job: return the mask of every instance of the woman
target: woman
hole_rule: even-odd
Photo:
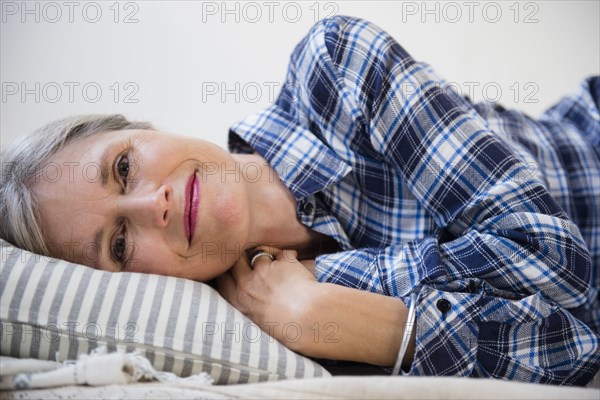
[[[230,153],[202,140],[170,136],[119,116],[87,116],[57,121],[2,154],[7,165],[2,175],[2,236],[16,245],[106,270],[156,273],[206,281],[216,277],[221,295],[269,332],[274,323],[297,322],[307,333],[294,343],[281,335],[275,336],[293,349],[311,357],[358,361],[405,370],[414,375],[484,376],[556,384],[586,384],[600,368],[599,263],[600,131],[599,78],[587,79],[579,95],[562,100],[538,121],[491,104],[472,104],[446,88],[428,65],[414,61],[407,52],[383,31],[366,21],[345,17],[336,17],[318,22],[293,51],[285,87],[273,106],[236,124],[230,131]]]

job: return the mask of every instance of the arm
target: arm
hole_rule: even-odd
[[[356,361],[382,366],[393,366],[395,362],[407,322],[408,311],[406,305],[399,299],[378,294],[327,283],[319,284],[319,293],[313,298],[314,304],[306,322],[318,323],[320,330],[318,338],[326,338],[329,334],[330,340],[310,340],[297,350],[308,356],[329,359]],[[411,363],[413,355],[415,338],[414,331],[402,364],[406,370]]]
[[[266,258],[259,259],[253,271],[245,259],[240,259],[229,272],[218,279],[219,291],[230,303],[260,325],[263,329],[291,349],[310,357],[338,360],[358,361],[381,366],[391,366],[395,363],[407,317],[407,308],[401,300],[395,298],[328,283],[318,283],[309,271],[315,264],[310,261],[296,261],[296,252],[275,250],[276,260],[272,263]],[[414,344],[414,334],[404,359],[404,367],[410,365]],[[291,324],[300,328],[300,335],[294,327],[293,333],[282,328]]]

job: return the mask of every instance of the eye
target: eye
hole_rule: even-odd
[[[123,155],[118,158],[118,159],[116,163],[116,171],[118,176],[120,176],[123,180],[123,182],[127,182],[127,179],[129,175],[130,169],[130,165],[129,160],[127,155]]]
[[[118,263],[121,267],[121,269],[124,269],[127,261],[127,242],[125,229],[123,228],[115,238],[111,247],[111,251],[113,260]]]
[[[124,261],[126,246],[126,240],[125,238],[120,236],[115,240],[114,251],[115,256],[119,262],[120,262]]]

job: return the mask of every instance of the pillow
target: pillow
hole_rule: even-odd
[[[34,254],[0,240],[1,252],[0,283],[0,317],[1,355],[22,358],[63,361],[76,358],[103,344],[110,352],[121,348],[127,351],[140,350],[152,363],[155,369],[186,376],[205,371],[219,384],[239,383],[296,378],[331,376],[328,372],[318,364],[291,351],[268,335],[222,298],[216,291],[206,284],[185,279],[137,273],[112,273]]]

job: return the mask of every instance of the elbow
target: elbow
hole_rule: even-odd
[[[562,286],[565,290],[556,290],[560,294],[558,302],[561,306],[567,309],[578,307],[588,301],[588,297],[591,292],[591,277],[592,263],[589,251],[585,243],[578,232],[576,236],[571,236],[564,237],[559,245],[560,250],[547,257],[547,262],[551,267],[552,272],[556,275],[556,283]]]
[[[536,214],[528,228],[504,229],[500,234],[505,238],[518,244],[519,253],[527,255],[526,261],[534,265],[528,277],[543,294],[564,308],[569,309],[575,308],[587,302],[591,289],[591,280],[592,260],[587,246],[575,224],[571,220],[544,215]]]

